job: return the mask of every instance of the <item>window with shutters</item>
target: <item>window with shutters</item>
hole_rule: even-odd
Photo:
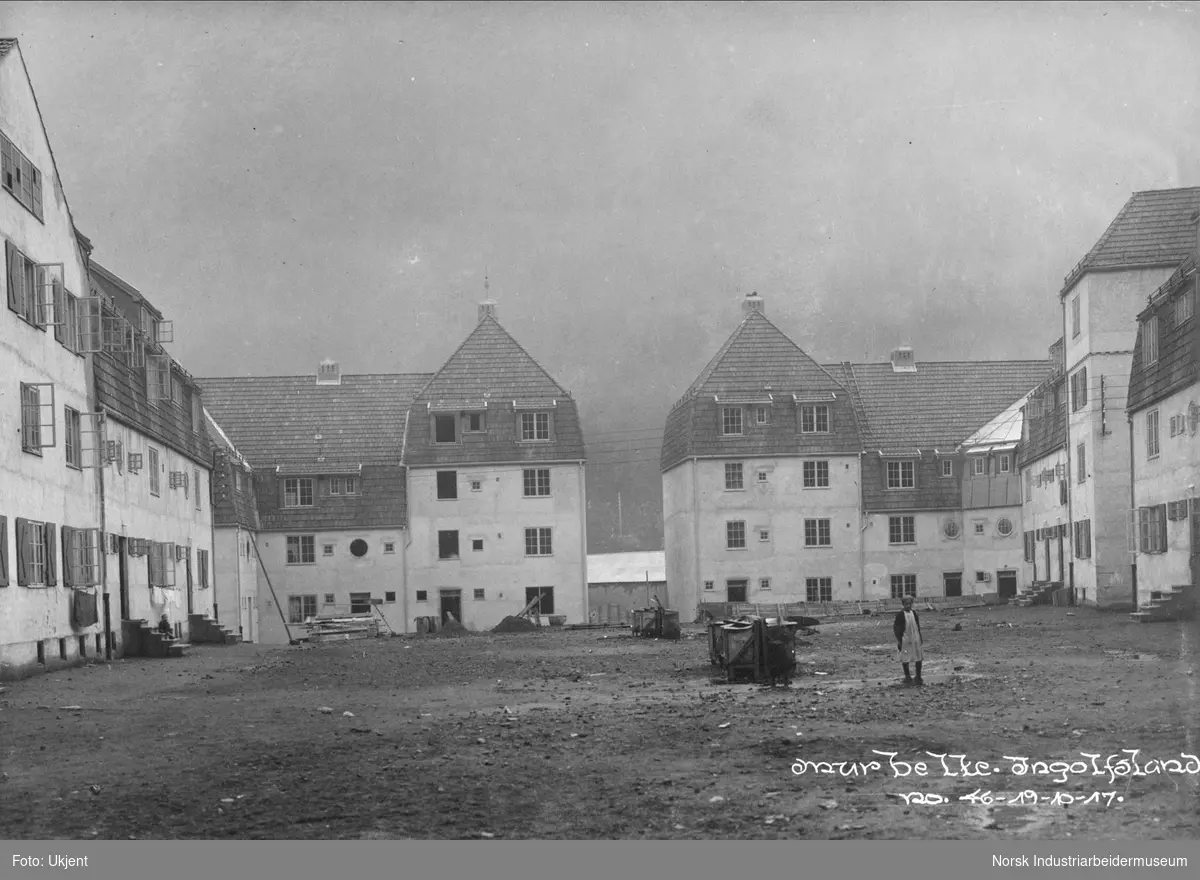
[[[1149,554],[1164,553],[1167,548],[1167,527],[1166,504],[1139,508],[1139,542],[1141,551]]]
[[[288,535],[286,539],[286,561],[288,565],[303,565],[315,563],[315,535]]]
[[[42,202],[42,193],[43,179],[40,171],[4,134],[0,132],[0,185],[40,221],[43,221]]]
[[[1086,407],[1088,390],[1087,381],[1087,368],[1083,367],[1070,377],[1070,389],[1072,405],[1072,411],[1078,411]]]
[[[463,433],[486,433],[485,412],[469,412],[463,414]]]
[[[801,433],[830,433],[829,405],[801,405]]]
[[[64,585],[77,588],[99,585],[101,580],[100,573],[101,535],[98,529],[79,529],[63,526],[62,531],[63,579]]]
[[[151,495],[159,496],[161,487],[160,483],[161,473],[158,450],[153,447],[148,447],[147,452],[150,487]]]
[[[1073,522],[1073,539],[1074,557],[1081,559],[1091,559],[1092,544],[1091,539],[1091,524],[1089,519]]]
[[[176,564],[177,559],[176,544],[168,542],[163,543],[151,542],[149,548],[149,572],[150,586],[165,588],[171,588],[175,586]]]
[[[17,518],[15,522],[16,528],[16,572],[18,585],[31,587],[52,586],[56,585],[54,528],[54,524]]]
[[[50,383],[20,383],[21,412],[21,433],[23,450],[41,456],[41,449],[56,446],[55,428],[54,385]]]
[[[724,467],[725,473],[725,491],[740,491],[744,489],[744,485],[743,464],[739,462],[735,463],[730,463],[726,462]]]
[[[802,465],[803,488],[829,488],[829,461],[804,461]]]
[[[1032,562],[1034,559],[1034,555],[1036,543],[1033,531],[1025,531],[1023,534],[1023,545],[1024,555],[1023,557],[1025,562]]]

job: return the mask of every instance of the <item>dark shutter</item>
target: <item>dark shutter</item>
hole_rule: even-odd
[[[15,523],[16,555],[17,565],[17,583],[21,586],[27,586],[29,582],[28,560],[29,526],[28,521],[22,518],[16,518]]]
[[[0,515],[0,587],[6,587],[9,585],[8,564],[8,559],[7,518]]]
[[[5,240],[7,304],[10,309],[18,314],[22,313],[21,303],[17,298],[18,289],[15,279],[20,277],[23,285],[23,276],[17,272],[17,252],[12,243]]]
[[[63,287],[55,278],[53,285],[53,298],[54,308],[59,320],[53,329],[55,338],[60,344],[65,342],[66,318],[66,306]]]
[[[1158,533],[1158,544],[1159,552],[1167,552],[1167,528],[1166,505],[1161,503],[1157,508],[1158,510],[1158,519],[1156,525]]]
[[[62,559],[63,585],[67,587],[76,586],[74,579],[73,562],[75,558],[76,536],[76,529],[63,525],[62,530],[61,542],[62,546]]]
[[[54,523],[46,522],[43,527],[45,571],[44,582],[46,586],[57,586],[56,531]]]

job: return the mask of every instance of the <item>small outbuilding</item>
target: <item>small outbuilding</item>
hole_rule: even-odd
[[[633,610],[654,606],[655,597],[665,607],[670,607],[665,562],[665,552],[661,550],[599,554],[591,554],[587,557],[589,618],[591,623],[608,624],[630,624]]]

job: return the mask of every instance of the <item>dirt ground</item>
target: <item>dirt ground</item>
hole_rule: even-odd
[[[1141,749],[1139,762],[1197,754],[1196,623],[1143,624],[1088,609],[1008,607],[921,614],[927,649],[924,688],[900,687],[890,616],[824,624],[800,646],[800,674],[788,689],[724,683],[709,662],[704,630],[692,626],[679,643],[641,639],[620,630],[380,639],[316,647],[195,646],[183,660],[117,660],[8,684],[0,700],[0,836],[16,839],[235,838],[725,838],[1149,838],[1194,839],[1200,835],[1200,776],[1184,772],[1118,778],[1088,773],[1015,777],[1005,755],[1049,762]],[[989,778],[948,777],[926,752],[959,754],[1003,769]],[[792,770],[795,761],[882,762],[859,776]],[[928,763],[928,777],[895,778],[888,759],[873,750]],[[900,795],[915,791],[948,798],[944,804],[906,804]],[[1037,806],[1001,804],[1028,789],[1042,800]],[[980,788],[980,802],[958,801]]]

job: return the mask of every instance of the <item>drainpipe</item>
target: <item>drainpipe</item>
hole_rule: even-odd
[[[1127,415],[1129,433],[1130,467],[1130,511],[1136,511],[1135,475],[1135,462],[1134,449],[1135,435],[1132,415]],[[1131,554],[1132,607],[1135,613],[1138,609],[1138,576],[1137,553],[1135,549]],[[1132,512],[1127,518],[1127,531],[1129,527],[1129,518],[1133,516]]]

